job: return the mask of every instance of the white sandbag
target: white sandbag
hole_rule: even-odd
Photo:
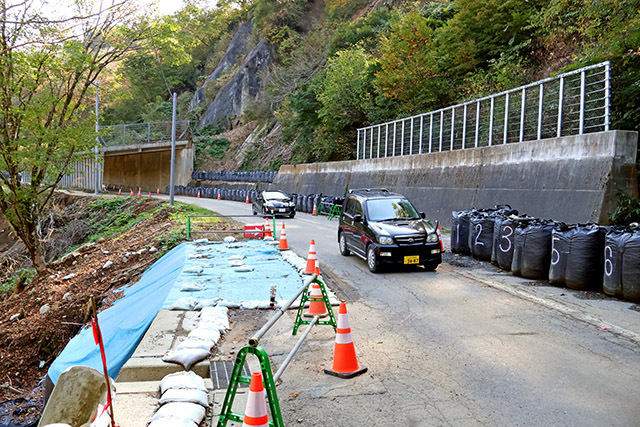
[[[221,319],[210,319],[212,320],[201,321],[196,329],[200,328],[203,329],[213,329],[217,330],[222,334],[226,333],[228,322],[226,322]]]
[[[177,418],[169,417],[161,418],[150,423],[147,427],[198,427],[198,425],[191,421]]]
[[[180,343],[176,348],[176,350],[193,349],[201,349],[205,350],[210,351],[213,346],[212,342],[208,340],[202,340],[194,338],[188,338]]]
[[[162,379],[160,385],[162,395],[169,389],[174,388],[180,388],[197,389],[207,391],[204,381],[204,379],[193,372],[182,371],[180,372],[169,374]]]
[[[205,285],[203,283],[189,282],[185,282],[180,286],[180,291],[186,292],[193,291],[201,291],[205,289]]]
[[[243,265],[243,266],[234,267],[234,271],[237,272],[250,272],[254,270],[253,267],[247,265]]]
[[[245,255],[237,254],[229,257],[229,260],[241,260],[246,259],[246,257]]]
[[[220,331],[217,329],[207,329],[199,327],[192,331],[188,335],[188,339],[192,338],[194,339],[198,339],[206,341],[209,341],[213,343],[217,343],[220,338]]]
[[[195,403],[200,405],[206,408],[209,406],[209,400],[206,392],[196,389],[169,389],[162,395],[159,401],[159,404],[162,405],[173,402],[184,402]]]
[[[198,239],[192,242],[195,244],[199,244],[208,243],[208,239],[206,238],[200,238],[202,239]]]
[[[218,302],[217,306],[232,308],[236,309],[241,307],[241,304],[238,303],[233,301],[228,301],[222,300]]]
[[[194,275],[200,274],[203,272],[203,268],[201,266],[197,265],[192,265],[184,268],[182,271],[183,274],[196,274]]]
[[[218,297],[216,298],[199,300],[195,307],[195,310],[201,310],[208,307],[216,306],[221,299],[222,298]]]
[[[231,267],[240,267],[245,265],[243,261],[239,260],[231,260],[231,258],[228,262]]]
[[[192,310],[198,305],[198,300],[192,297],[184,297],[178,299],[172,303],[169,310]]]
[[[268,301],[257,300],[253,300],[251,301],[243,301],[241,302],[241,306],[246,309],[270,308],[270,302]]]
[[[236,238],[232,236],[227,236],[222,240],[226,243],[232,243],[236,242]]]
[[[183,402],[172,402],[161,406],[151,419],[151,422],[164,418],[171,418],[173,419],[178,418],[186,421],[190,421],[200,425],[205,415],[205,408],[198,404]]]
[[[186,348],[173,350],[168,351],[161,359],[165,362],[170,362],[180,364],[187,370],[189,370],[195,364],[209,356],[210,354],[209,350],[204,349],[200,348]]]

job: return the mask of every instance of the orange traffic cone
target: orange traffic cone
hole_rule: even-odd
[[[310,301],[308,311],[303,316],[308,317],[318,316],[323,317],[328,314],[324,301]],[[321,298],[323,297],[321,289],[319,284],[314,281],[311,285],[310,297],[315,298]]]
[[[149,192],[148,197],[151,198],[151,192]]]
[[[312,214],[313,216],[317,216],[317,206],[315,201],[314,201]]]
[[[318,276],[320,276],[319,263],[320,262],[316,259],[315,265],[316,263],[315,270],[315,274]]]
[[[264,237],[273,237],[273,231],[272,233],[271,223],[269,219],[270,218],[266,218],[266,223],[264,229]]]
[[[221,196],[220,192],[218,192],[217,199],[217,200],[221,200]]]
[[[134,192],[132,188],[130,188],[130,196],[134,196]]]
[[[279,245],[278,249],[282,251],[284,250],[288,250],[289,249],[286,237],[285,225],[283,222],[282,226],[282,230],[281,232]]]
[[[441,231],[438,223],[436,226],[436,230],[439,240],[441,251],[442,252],[444,252],[444,248]]]
[[[361,374],[367,371],[367,367],[359,365],[356,356],[355,349],[351,335],[351,330],[349,324],[346,306],[344,302],[340,304],[337,322],[337,331],[334,352],[334,360],[332,368],[325,368],[323,372],[342,378],[351,378]]]
[[[201,198],[201,194],[200,190],[198,190],[197,197],[197,198]]]
[[[304,274],[314,274],[315,272],[316,265],[317,255],[315,247],[315,240],[312,240],[310,245],[307,262],[306,268]]]
[[[157,194],[160,194],[160,190],[161,189],[157,188]]]
[[[118,194],[119,195],[123,194],[122,193],[122,189],[120,187]]]
[[[264,427],[268,427],[268,417],[266,405],[266,394],[264,389],[262,377],[261,373],[257,372],[252,374],[247,402],[243,420],[243,426],[253,427],[257,426]]]
[[[142,197],[141,192],[141,188],[139,188],[138,193],[138,197]]]
[[[245,203],[249,204],[250,202],[249,198],[249,194],[247,191]]]

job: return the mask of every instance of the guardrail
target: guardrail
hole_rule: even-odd
[[[163,141],[171,141],[172,121],[166,121],[164,122],[132,123],[128,124],[101,126],[100,129],[102,134],[100,138],[102,145],[109,146],[127,145],[149,143]],[[176,139],[179,140],[183,139],[189,135],[190,128],[188,120],[181,120],[176,122]]]
[[[419,115],[357,129],[357,159],[381,158],[473,148],[609,130],[610,118],[610,63],[606,61],[496,94]]]

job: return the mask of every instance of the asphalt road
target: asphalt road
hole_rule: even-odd
[[[389,426],[473,425],[506,426],[640,426],[640,313],[633,304],[535,283],[500,272],[488,264],[449,254],[436,272],[415,271],[391,271],[378,275],[368,272],[365,261],[355,256],[341,257],[337,244],[337,221],[298,213],[295,219],[285,220],[289,246],[301,256],[306,256],[311,238],[315,239],[321,271],[328,275],[327,282],[348,305],[352,330],[359,361],[370,368],[368,373],[349,381],[324,375],[321,369],[332,361],[332,333],[325,328],[314,332],[283,377],[283,384],[277,388],[286,425]],[[176,199],[198,204],[223,214],[251,214],[250,205],[234,202],[177,197]],[[284,346],[284,340],[273,335],[264,345]],[[238,218],[249,223],[263,223],[262,218]],[[289,350],[280,348],[274,360]]]

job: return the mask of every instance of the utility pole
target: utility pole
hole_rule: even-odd
[[[99,85],[97,81],[93,81],[96,87],[95,113],[96,118],[95,125],[96,141],[96,145],[94,149],[95,159],[94,169],[95,173],[94,180],[94,193],[96,196],[99,192],[100,165],[99,158],[99,146],[100,142],[98,132],[99,134]]]
[[[175,164],[176,138],[176,110],[177,98],[176,93],[173,93],[173,103],[172,120],[171,143],[171,154],[170,177],[170,205],[173,206],[174,204],[174,186]]]

